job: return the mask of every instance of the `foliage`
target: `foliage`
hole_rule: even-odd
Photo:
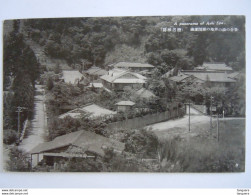
[[[133,153],[143,157],[155,158],[158,145],[158,139],[155,134],[149,131],[143,130],[137,130],[130,132],[124,137],[123,142],[125,142],[125,151]]]
[[[28,108],[21,114],[21,125],[25,119],[32,116],[34,89],[35,81],[39,78],[40,72],[40,68],[34,53],[32,50],[25,42],[23,34],[19,33],[19,28],[20,20],[13,21],[13,30],[4,40],[4,57],[3,61],[4,65],[4,88],[13,91],[14,95],[8,108],[8,115],[5,115],[11,122],[5,127],[8,128],[16,129],[17,113],[15,112],[17,106],[20,106]],[[14,82],[7,82],[8,80],[7,78],[11,79]]]
[[[77,131],[80,126],[80,122],[79,121],[74,119],[70,117],[66,117],[63,119],[59,119],[55,118],[52,120],[50,120],[49,127],[49,139],[52,140],[57,137],[63,135],[76,131]]]
[[[107,164],[107,168],[109,172],[136,172],[140,171],[140,167],[136,159],[137,158],[131,159],[127,159],[123,156],[118,154],[114,154],[110,160],[109,160]]]
[[[10,149],[9,157],[10,159],[7,164],[7,170],[10,171],[22,172],[26,172],[30,171],[30,167],[31,167],[29,159],[27,154],[26,154],[22,151],[17,148],[18,147],[14,147]]]
[[[17,132],[13,130],[9,129],[5,130],[3,132],[3,143],[7,144],[11,144],[15,143],[18,138]]]
[[[49,77],[47,81],[46,86],[49,91],[53,89],[54,85],[53,81],[51,77]]]
[[[106,124],[100,120],[98,119],[90,119],[89,116],[91,115],[83,113],[79,119],[75,119],[69,116],[66,117],[62,119],[56,118],[54,118],[50,120],[48,130],[49,128],[49,139],[52,140],[58,136],[64,135],[66,134],[80,130],[82,130],[91,131],[104,136],[107,136],[107,131],[106,133],[105,128]]]
[[[74,158],[67,161],[65,162],[66,166],[59,171],[66,172],[98,172],[105,171],[102,163],[103,162],[98,159],[89,158],[83,159],[78,158]]]
[[[164,141],[159,144],[158,154],[160,161],[161,167],[160,171],[175,172],[237,172],[244,171],[245,163],[245,147],[244,138],[242,133],[245,129],[245,122],[240,120],[234,121],[229,121],[223,125],[220,125],[220,141],[218,142],[214,139],[210,135],[206,133],[195,136],[190,136],[188,139],[179,137],[174,137]]]

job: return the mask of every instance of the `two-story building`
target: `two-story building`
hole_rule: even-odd
[[[147,78],[137,73],[132,72],[128,70],[121,69],[115,68],[115,69],[108,71],[109,72],[101,77],[100,77],[104,86],[105,87],[111,90],[120,91],[122,91],[124,88],[125,87],[129,86],[134,89],[138,89],[142,88],[145,83]]]

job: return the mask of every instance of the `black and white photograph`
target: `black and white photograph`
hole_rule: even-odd
[[[246,63],[245,16],[237,15],[174,15],[164,16],[96,17],[16,19],[5,20],[3,26],[3,128],[2,164],[5,172],[119,172],[180,173],[222,173],[245,172],[246,136]]]

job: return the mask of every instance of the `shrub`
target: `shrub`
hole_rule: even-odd
[[[153,133],[149,131],[143,130],[136,130],[132,132],[125,135],[123,142],[125,142],[125,151],[128,152],[141,155],[143,157],[156,158],[157,149],[158,147],[159,141],[156,135]]]
[[[16,142],[18,138],[18,135],[16,131],[8,129],[9,130],[4,130],[3,133],[3,142],[6,144],[11,144]]]
[[[20,150],[16,147],[15,147],[11,149],[9,155],[10,159],[7,164],[7,170],[10,171],[15,171],[26,172],[30,171],[30,166],[31,168],[30,162],[28,158],[28,155],[24,153],[24,152]]]
[[[49,79],[47,81],[46,85],[48,90],[50,91],[54,86],[54,85],[53,81],[51,77],[49,77]]]

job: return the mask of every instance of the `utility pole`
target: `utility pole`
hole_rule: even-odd
[[[217,114],[217,139],[219,143],[219,114]]]
[[[190,104],[191,104],[189,100],[189,133],[191,131],[190,126]]]
[[[210,132],[212,135],[212,106],[213,100],[213,96],[211,96],[210,99]]]
[[[191,103],[189,99],[189,103],[185,103],[186,107],[186,112],[187,110],[187,104],[188,106],[188,112],[189,116],[188,120],[189,132],[191,131],[190,124],[190,105]]]
[[[17,109],[17,111],[16,111],[18,114],[18,144],[20,140],[19,141],[20,137],[20,113],[22,113],[24,109],[28,109],[25,107],[18,106]]]

